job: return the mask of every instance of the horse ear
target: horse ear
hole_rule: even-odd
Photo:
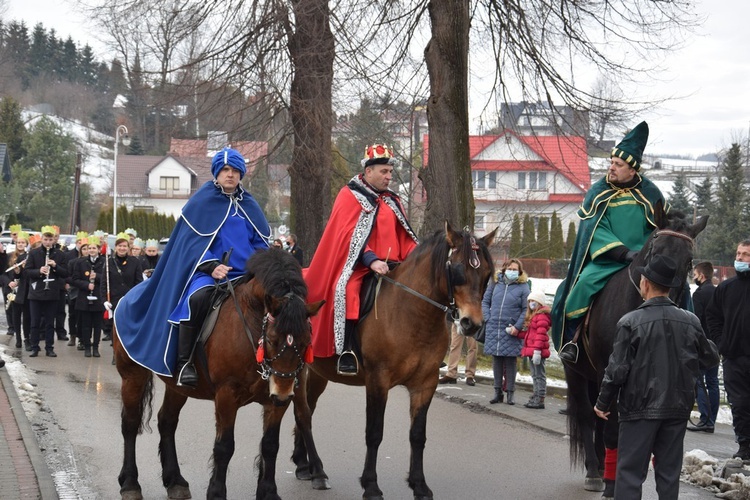
[[[692,238],[695,238],[698,234],[704,230],[707,224],[710,215],[706,215],[699,218],[696,223],[692,225],[688,228],[688,232]]]
[[[662,199],[656,202],[654,207],[654,211],[656,227],[660,229],[665,229],[668,225],[668,221],[666,212],[664,209],[664,205]]]
[[[463,240],[462,234],[457,232],[453,230],[449,222],[446,219],[445,223],[445,227],[446,239],[449,244],[452,248],[456,248],[460,246]]]
[[[492,244],[496,236],[497,232],[499,229],[499,227],[496,227],[492,232],[486,235],[482,238],[481,239],[485,244],[488,247]]]
[[[319,311],[321,307],[325,304],[326,300],[322,300],[317,302],[306,304],[307,313],[309,318],[310,317],[315,316]]]

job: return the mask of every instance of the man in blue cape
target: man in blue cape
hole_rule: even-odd
[[[655,227],[654,208],[659,201],[667,208],[663,195],[657,186],[639,173],[643,154],[648,138],[649,130],[646,122],[641,122],[611,151],[611,163],[607,175],[591,186],[577,214],[581,220],[566,278],[558,288],[552,307],[552,338],[562,360],[567,362],[576,363],[578,356],[578,346],[573,340],[575,332],[589,308],[594,296],[604,288],[610,277],[629,264]]]
[[[167,376],[178,375],[178,385],[196,386],[197,374],[192,362],[193,348],[210,302],[210,295],[216,283],[239,279],[243,275],[246,261],[255,251],[268,248],[271,234],[268,223],[259,205],[239,183],[246,171],[244,157],[234,149],[224,148],[213,157],[211,169],[214,179],[205,183],[187,202],[151,277],[130,290],[117,305],[114,316],[116,329],[125,350],[131,359],[158,374]],[[232,248],[228,262],[222,263],[223,256]]]

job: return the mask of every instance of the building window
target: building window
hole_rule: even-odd
[[[518,189],[539,190],[547,190],[547,185],[546,172],[518,172]],[[528,183],[527,180],[527,175],[528,177]]]
[[[487,178],[488,180],[488,188],[491,189],[496,189],[497,187],[497,173],[495,172],[488,172]]]
[[[477,215],[479,214],[475,215],[475,231],[483,231],[485,228],[485,216],[483,215]]]
[[[472,185],[474,189],[496,189],[497,185],[497,173],[486,171],[479,170],[475,171],[472,171]]]
[[[160,177],[160,190],[173,191],[179,191],[179,177]]]

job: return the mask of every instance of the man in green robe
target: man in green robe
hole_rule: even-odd
[[[561,359],[567,362],[576,363],[578,356],[578,345],[572,341],[576,330],[595,296],[606,284],[611,276],[628,265],[647,240],[655,225],[654,208],[659,200],[666,207],[664,197],[656,185],[639,173],[643,153],[648,137],[648,124],[642,121],[612,150],[610,167],[607,174],[590,188],[577,214],[581,220],[567,276],[558,288],[552,308],[552,337]]]

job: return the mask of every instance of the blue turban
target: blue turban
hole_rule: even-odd
[[[237,150],[225,147],[220,151],[216,153],[212,161],[211,172],[214,178],[216,178],[218,174],[225,165],[228,165],[240,172],[240,178],[244,177],[246,172],[245,159]]]

